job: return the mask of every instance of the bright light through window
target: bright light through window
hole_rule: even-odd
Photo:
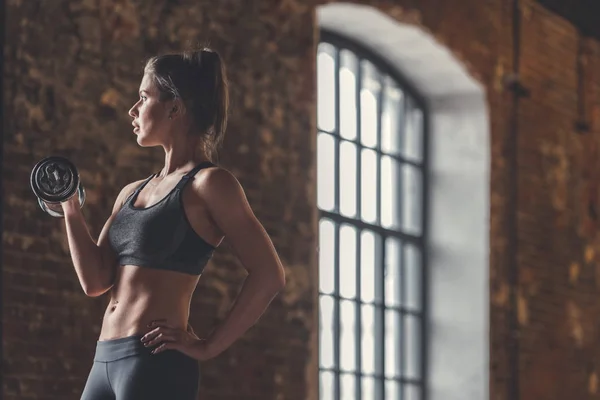
[[[318,101],[317,118],[317,153],[318,205],[320,212],[319,235],[319,338],[320,400],[422,400],[424,387],[423,341],[425,306],[424,297],[423,232],[425,162],[425,113],[420,102],[383,63],[355,44],[324,32],[317,54]]]

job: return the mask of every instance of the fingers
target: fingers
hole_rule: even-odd
[[[199,340],[194,334],[189,332],[190,327],[189,323],[185,330],[173,327],[166,324],[166,319],[153,320],[148,325],[149,328],[154,328],[142,336],[141,341],[148,348],[156,346],[151,352],[151,354],[156,354],[169,349],[173,349],[185,352],[187,348],[193,339]]]
[[[163,342],[173,342],[177,340],[175,333],[171,329],[159,327],[143,336],[141,340],[145,347],[151,347]]]
[[[173,337],[175,330],[173,327],[166,324],[167,319],[152,320],[147,326],[153,329],[146,333],[141,339],[144,344],[149,345],[156,344],[155,340],[160,334],[160,338],[165,338]]]
[[[156,354],[168,349],[176,349],[180,343],[180,334],[179,330],[165,324],[166,319],[162,319],[160,320],[154,320],[147,325],[154,328],[141,337],[141,341],[145,347],[150,348],[156,346],[158,346],[151,351],[151,354]]]
[[[175,349],[176,347],[175,343],[173,342],[166,342],[164,343],[163,343],[151,351],[151,354],[157,354],[166,350],[171,349]]]
[[[171,334],[174,332],[178,331],[177,329],[166,326],[158,326],[148,332],[143,336],[146,337],[154,336],[159,333],[164,333]]]

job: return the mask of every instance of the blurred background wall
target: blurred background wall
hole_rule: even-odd
[[[205,43],[219,51],[228,65],[233,109],[220,162],[239,178],[255,211],[272,238],[286,268],[287,285],[255,327],[221,356],[202,364],[201,399],[318,399],[321,385],[321,399],[493,399],[599,399],[600,270],[598,224],[600,104],[600,42],[596,33],[578,22],[599,10],[580,6],[576,15],[562,15],[561,8],[531,0],[442,1],[359,1],[348,3],[291,0],[271,1],[110,0],[36,1],[2,0],[0,6],[3,13],[2,138],[2,372],[2,399],[78,399],[89,370],[107,297],[87,298],[80,288],[67,250],[64,223],[41,212],[29,187],[29,172],[38,160],[50,154],[64,155],[76,163],[88,193],[84,214],[93,233],[97,236],[122,186],[157,171],[163,160],[160,149],[139,149],[131,133],[127,111],[136,100],[144,59],[151,55]],[[376,64],[380,76],[390,76],[422,105],[422,179],[409,189],[420,193],[418,233],[385,228],[382,238],[397,232],[400,242],[423,246],[415,282],[403,287],[421,300],[418,312],[401,305],[387,306],[387,298],[375,308],[403,318],[414,314],[419,329],[408,332],[402,324],[387,343],[384,330],[379,329],[375,349],[383,353],[373,373],[363,373],[368,354],[351,358],[360,380],[338,370],[348,353],[341,335],[345,322],[333,323],[335,338],[319,336],[319,305],[326,299],[342,305],[340,297],[323,295],[323,276],[344,266],[341,256],[330,265],[323,257],[323,218],[352,224],[352,218],[318,204],[319,173],[330,167],[341,173],[325,154],[321,163],[317,137],[327,130],[319,114],[320,88],[331,84],[317,77],[317,63],[328,33],[331,48],[347,47]],[[207,333],[227,312],[244,278],[243,268],[224,245],[207,268],[193,299],[191,322],[199,335]],[[333,367],[323,365],[323,350],[335,348]],[[405,375],[407,364],[416,365],[412,378]],[[349,245],[336,253],[353,252],[359,247]],[[384,370],[397,361],[399,371]],[[411,360],[407,349],[419,349]],[[399,357],[384,351],[394,348]]]

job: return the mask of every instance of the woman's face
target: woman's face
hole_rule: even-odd
[[[137,135],[137,142],[142,146],[155,146],[165,142],[166,136],[170,130],[169,115],[171,103],[168,101],[164,102],[159,100],[159,93],[152,80],[147,74],[145,74],[139,88],[139,99],[129,111],[129,115],[133,118],[132,124],[134,128],[133,132]]]

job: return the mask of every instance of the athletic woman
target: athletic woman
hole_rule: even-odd
[[[145,179],[126,185],[118,195],[112,212],[96,241],[90,234],[76,197],[62,203],[71,255],[80,284],[87,295],[94,297],[108,293],[110,301],[105,312],[92,366],[82,396],[83,400],[112,400],[196,399],[199,385],[199,362],[215,357],[229,347],[256,322],[285,283],[284,270],[270,239],[252,211],[237,179],[230,172],[213,164],[213,156],[225,133],[228,109],[228,95],[225,68],[218,53],[209,49],[154,57],[147,62],[139,89],[139,99],[129,111],[138,145],[142,147],[162,146],[165,156],[163,169]],[[226,318],[205,338],[198,338],[188,323],[191,298],[205,265],[223,240],[227,241],[248,272],[242,288]]]

